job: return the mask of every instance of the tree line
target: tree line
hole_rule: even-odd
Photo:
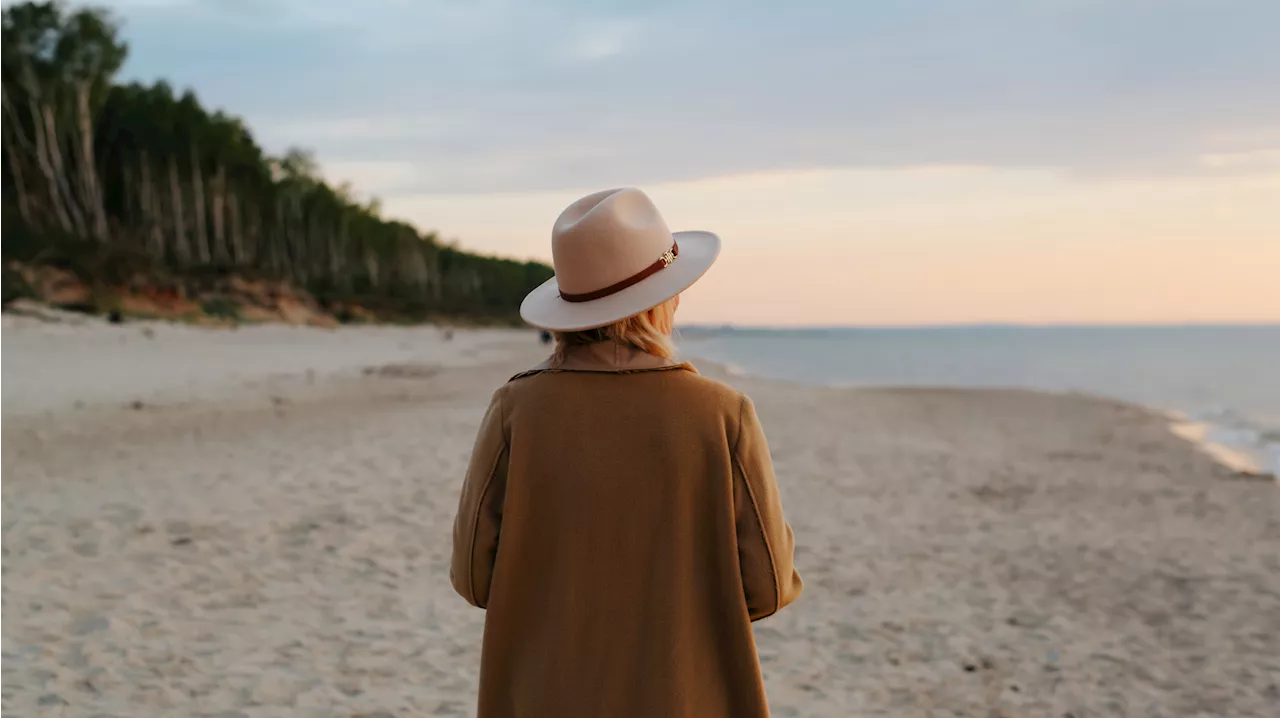
[[[393,306],[413,313],[513,317],[523,295],[552,275],[548,266],[474,255],[453,248],[403,222],[382,219],[376,202],[356,202],[348,186],[333,186],[322,179],[312,156],[294,148],[280,157],[268,156],[239,118],[203,107],[191,89],[179,94],[166,82],[118,84],[114,81],[128,54],[114,17],[97,8],[68,8],[57,2],[25,2],[3,10],[3,181],[5,256],[28,259],[54,247],[75,247],[139,257],[174,274],[237,273],[286,280],[324,300]]]

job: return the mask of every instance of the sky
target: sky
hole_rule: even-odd
[[[549,261],[550,226],[561,209],[579,196],[607,187],[639,186],[655,199],[672,229],[707,229],[723,236],[722,260],[681,302],[684,322],[749,324],[1156,323],[1280,321],[1280,3],[1268,0],[935,0],[788,2],[749,1],[515,0],[120,0],[111,3],[131,47],[125,77],[193,87],[205,103],[242,116],[269,151],[296,145],[314,150],[327,177],[381,199],[384,212],[483,252]]]

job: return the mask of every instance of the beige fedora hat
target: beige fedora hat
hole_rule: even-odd
[[[720,252],[720,240],[714,233],[697,231],[671,233],[651,199],[638,189],[628,188],[596,192],[573,203],[558,217],[552,232],[552,248],[555,276],[526,296],[521,307],[521,317],[532,326],[553,331],[577,331],[605,326],[640,313],[675,297],[697,281],[711,266]]]

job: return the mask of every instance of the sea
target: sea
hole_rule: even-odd
[[[722,327],[683,327],[680,332],[682,353],[722,363],[733,373],[837,387],[884,386],[1007,387],[1090,394],[1139,404],[1202,425],[1205,440],[1247,456],[1259,470],[1280,476],[1280,324],[1259,325],[1131,326],[1081,326],[1057,327],[987,326],[888,329],[880,328],[775,329]]]

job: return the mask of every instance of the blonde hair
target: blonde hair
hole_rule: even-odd
[[[556,346],[550,360],[551,367],[558,367],[565,361],[568,351],[573,347],[609,341],[628,346],[658,357],[669,359],[675,356],[676,351],[672,336],[675,313],[679,303],[679,295],[659,305],[633,316],[603,327],[575,332],[554,332]]]

